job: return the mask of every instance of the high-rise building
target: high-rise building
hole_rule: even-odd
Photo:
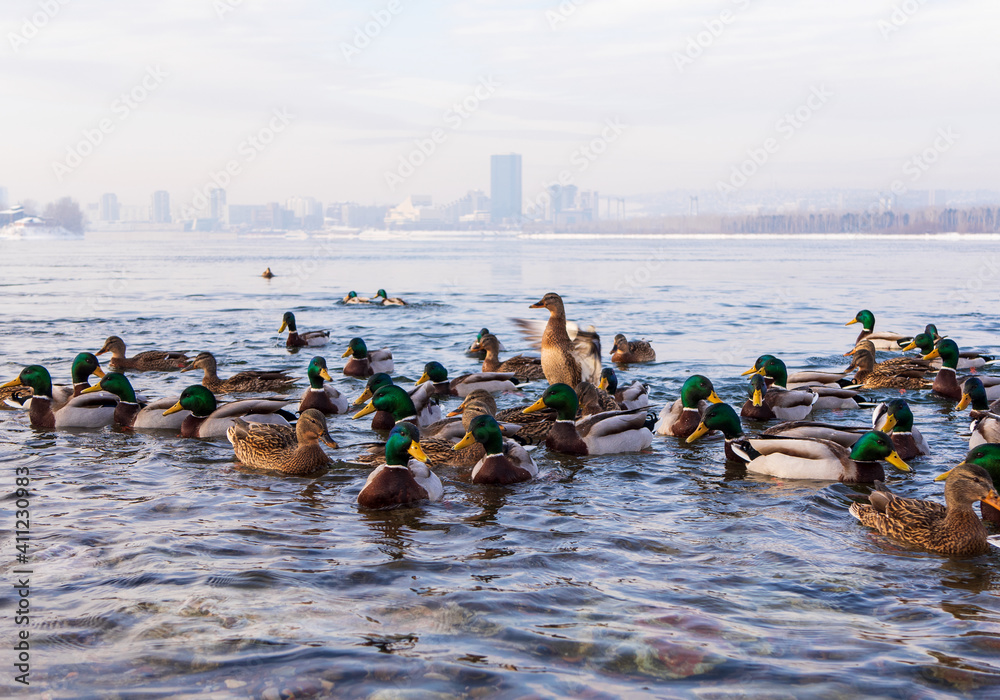
[[[170,197],[168,191],[155,191],[152,196],[152,223],[171,223],[170,202]]]
[[[0,210],[7,209],[8,205],[8,191],[6,187],[0,187]]]
[[[120,220],[120,210],[117,196],[113,193],[107,193],[102,195],[100,203],[100,220],[107,222],[113,222]]]
[[[505,221],[516,223],[520,222],[522,211],[522,160],[520,154],[491,155],[491,223],[501,223]]]
[[[228,211],[226,195],[226,190],[219,188],[213,188],[210,193],[210,206],[209,217],[217,222],[221,224],[228,224]]]

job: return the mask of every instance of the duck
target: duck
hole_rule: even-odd
[[[970,449],[963,461],[964,463],[979,466],[987,472],[995,485],[1000,478],[1000,445],[994,444],[983,444]],[[1000,510],[997,506],[981,501],[980,507],[983,520],[991,523],[996,526],[1000,526]]]
[[[78,396],[91,386],[89,378],[92,374],[99,379],[106,375],[94,353],[82,352],[75,357],[71,367],[72,386],[56,385],[52,387],[53,395],[52,410],[57,411],[68,403],[71,398]]]
[[[643,408],[649,406],[649,387],[638,380],[634,380],[630,385],[619,387],[617,376],[613,368],[602,368],[598,388],[612,396],[622,409]]]
[[[930,454],[930,447],[918,429],[913,426],[913,414],[905,399],[897,398],[878,405],[873,411],[871,426],[855,426],[803,421],[785,422],[767,429],[762,435],[798,438],[816,438],[832,441],[849,448],[853,446],[861,436],[873,429],[890,435],[897,455],[903,460],[908,461],[917,457]]]
[[[971,435],[969,442],[969,449],[988,443],[1000,443],[1000,400],[989,403],[986,390],[980,378],[976,377],[969,377],[963,384],[962,396],[956,407],[957,410],[963,410],[971,405],[972,422],[970,426]]]
[[[832,441],[807,438],[760,437],[741,440],[733,444],[733,451],[747,462],[748,471],[781,478],[838,481],[846,483],[871,483],[877,480],[883,480],[885,476],[880,459],[885,461],[902,471],[910,471],[910,467],[895,452],[891,437],[880,431],[869,431],[860,437],[851,449]]]
[[[932,501],[897,497],[879,484],[869,496],[869,504],[857,502],[851,504],[849,512],[863,524],[901,543],[942,555],[965,557],[982,555],[989,551],[986,528],[971,506],[978,500],[995,508],[1000,508],[1000,498],[987,471],[979,465],[964,462],[939,476],[935,480],[945,480],[945,506]]]
[[[722,431],[724,438],[724,454],[727,461],[745,464],[746,460],[732,448],[734,444],[745,439],[740,418],[732,406],[723,402],[708,405],[695,430],[685,438],[685,444],[692,444],[712,431]]]
[[[368,402],[381,387],[386,386],[393,385],[393,381],[389,375],[385,373],[378,373],[369,378],[365,389],[362,393],[352,404],[352,406],[360,406]],[[378,410],[376,409],[371,422],[371,429],[378,431],[390,431],[394,426],[396,422],[391,412]]]
[[[102,377],[97,384],[83,391],[83,395],[104,391],[117,397],[117,404],[113,413],[113,425],[123,430],[146,429],[179,430],[187,417],[192,414],[188,411],[182,411],[169,416],[164,416],[164,411],[175,404],[179,398],[165,398],[141,404],[130,382],[125,375],[117,372],[109,372]]]
[[[394,424],[404,421],[413,422],[421,427],[431,424],[441,419],[440,409],[435,413],[418,411],[411,396],[400,387],[390,383],[379,387],[365,406],[358,412],[354,414],[353,420],[378,411],[383,411],[391,414]]]
[[[267,267],[263,273],[260,276],[266,279],[270,279],[274,277],[275,276],[271,271],[269,267]]]
[[[832,372],[812,370],[802,370],[795,372],[791,372],[787,374],[786,388],[793,389],[806,387],[825,386],[832,388],[847,387],[851,381],[847,379],[848,371],[838,372]],[[776,356],[770,354],[766,354],[757,358],[753,366],[741,374],[743,376],[755,373],[762,368],[767,361]]]
[[[918,349],[922,355],[930,354],[938,342],[944,338],[938,334],[936,326],[928,323],[924,332],[916,335],[909,344],[902,348],[903,352]],[[972,351],[961,351],[957,364],[957,369],[980,369],[993,360],[993,356],[985,355]],[[940,369],[943,363],[942,358],[935,358],[929,362],[934,369]]]
[[[488,333],[479,338],[475,347],[485,354],[482,366],[482,372],[508,372],[513,373],[518,383],[544,380],[545,376],[540,359],[523,355],[516,355],[500,363],[499,354],[502,347],[498,338]]]
[[[325,383],[325,381],[332,381],[325,360],[321,355],[312,358],[307,369],[307,375],[310,386],[305,390],[300,401],[298,409],[300,414],[308,409],[315,409],[326,415],[335,415],[347,413],[349,407],[347,399],[334,387]]]
[[[351,339],[342,357],[351,356],[343,368],[344,376],[363,377],[369,377],[378,373],[391,373],[394,368],[391,351],[387,348],[373,351],[368,350],[364,340],[359,337]]]
[[[513,426],[505,432],[509,432],[512,439],[522,446],[535,446],[544,444],[551,429],[556,423],[556,412],[552,409],[548,409],[525,414],[523,410],[531,404],[496,410],[495,417],[502,426]]]
[[[417,387],[429,381],[436,395],[466,397],[473,391],[482,389],[491,393],[518,391],[513,379],[517,378],[513,372],[485,372],[462,375],[449,381],[447,369],[437,361],[432,361],[425,364],[423,373],[416,383]]]
[[[854,318],[846,323],[847,326],[857,323],[861,323],[863,328],[856,340],[855,344],[861,340],[866,339],[873,343],[877,350],[889,350],[898,351],[911,340],[911,336],[905,336],[891,332],[874,333],[875,315],[869,310],[865,309],[858,312]]]
[[[370,300],[366,297],[359,297],[356,291],[353,290],[348,292],[342,300],[342,304],[359,304],[368,303]]]
[[[126,357],[126,346],[123,340],[117,336],[109,336],[101,348],[95,355],[99,356],[109,351],[112,355],[108,365],[112,370],[121,372],[125,370],[142,371],[173,371],[182,369],[190,360],[184,352],[152,351],[144,351],[130,358]]]
[[[378,304],[384,306],[404,306],[408,304],[403,299],[396,297],[389,297],[384,289],[379,289],[373,298],[371,298],[371,303]]]
[[[784,362],[778,358],[771,356],[754,375],[764,378],[764,385],[751,377],[751,400],[745,404],[741,416],[760,420],[769,420],[767,408],[774,418],[784,421],[802,420],[812,412],[814,406],[818,401],[823,387],[808,386],[792,390],[786,388],[787,372]],[[767,379],[772,379],[769,387]],[[763,387],[767,388],[762,392]]]
[[[291,388],[295,380],[284,371],[258,371],[252,370],[242,371],[225,380],[220,379],[217,373],[217,360],[211,352],[201,352],[185,367],[180,371],[187,372],[199,369],[203,370],[202,385],[210,389],[214,394],[257,392],[285,391]]]
[[[854,356],[849,369],[855,369],[854,386],[869,389],[891,389],[916,390],[930,388],[930,383],[924,376],[931,368],[927,362],[910,358],[893,358],[880,363],[876,362],[874,345],[865,339],[847,354]]]
[[[481,415],[473,419],[465,436],[452,449],[461,450],[477,443],[485,449],[485,455],[476,464],[472,471],[471,480],[473,484],[483,484],[506,485],[527,481],[535,477],[538,472],[537,467],[526,450],[510,440],[506,446],[499,424],[491,415]]]
[[[283,399],[245,399],[219,405],[214,394],[203,385],[193,385],[185,388],[174,405],[164,410],[164,415],[170,415],[186,410],[192,413],[181,423],[180,436],[186,438],[217,438],[226,437],[228,429],[235,424],[235,419],[240,418],[246,421],[277,424],[290,427],[283,409],[289,401]]]
[[[280,425],[265,423],[251,423],[239,418],[234,418],[234,424],[227,429],[226,435],[238,460],[248,467],[280,473],[291,476],[311,476],[321,471],[332,462],[319,445],[320,441],[336,450],[337,444],[329,434],[325,415],[317,409],[306,409],[299,417],[294,429]]]
[[[632,452],[639,452],[649,448],[652,443],[652,432],[644,426],[646,416],[643,409],[607,412],[575,420],[578,407],[577,395],[571,386],[561,383],[557,383],[549,386],[538,400],[522,412],[529,414],[549,407],[557,411],[557,420],[546,436],[546,447],[555,452],[580,456]]]
[[[413,504],[422,501],[439,501],[443,495],[443,486],[440,480],[426,464],[427,458],[420,446],[419,441],[411,439],[412,427],[402,424],[393,428],[388,437],[385,447],[385,463],[377,467],[369,476],[357,499],[359,504],[364,508],[380,509]]]
[[[468,348],[465,353],[467,356],[481,357],[485,352],[481,346],[482,339],[486,336],[492,335],[487,327],[482,327],[477,335]],[[498,342],[500,350],[504,350],[503,346]]]
[[[717,404],[723,401],[718,396],[710,379],[702,375],[695,374],[688,378],[682,386],[679,399],[675,400],[672,405],[663,408],[653,431],[658,435],[686,438],[694,432],[701,421],[703,413],[708,403]]]
[[[611,354],[611,361],[618,364],[631,364],[653,362],[656,360],[655,352],[650,343],[646,340],[628,341],[625,335],[621,334],[617,334],[614,338]]]
[[[118,400],[113,396],[103,393],[93,396],[81,395],[70,399],[64,406],[57,411],[53,410],[53,405],[51,375],[46,368],[40,365],[30,365],[22,369],[18,377],[4,384],[0,388],[29,387],[32,393],[28,413],[30,423],[34,428],[45,429],[86,428],[100,428],[112,425]]]
[[[278,332],[283,332],[287,329],[289,333],[286,339],[286,348],[316,347],[324,345],[329,341],[330,331],[322,330],[304,332],[300,334],[297,330],[296,320],[294,314],[290,311],[283,313],[281,325]]]
[[[551,292],[528,308],[547,308],[550,315],[539,338],[537,324],[519,319],[515,320],[527,336],[541,347],[541,362],[545,378],[550,384],[563,383],[571,387],[576,386],[582,379],[598,384],[601,368],[600,337],[592,327],[587,331],[580,330],[577,324],[567,324],[563,300],[558,294]]]
[[[810,385],[795,389],[788,389],[788,375],[785,363],[779,358],[770,356],[757,371],[768,380],[770,398],[766,395],[765,400],[780,420],[799,420],[813,410],[827,409],[832,410],[856,410],[860,408],[859,393],[838,387]],[[799,418],[792,417],[793,411],[805,410],[807,396],[796,398],[788,395],[776,396],[774,389],[794,394],[797,392],[810,393],[814,395],[810,408]]]
[[[579,406],[577,418],[596,414],[608,411],[617,411],[623,409],[612,396],[588,381],[581,381],[574,389],[578,398]]]
[[[944,363],[934,379],[931,389],[934,393],[954,401],[961,401],[962,390],[957,377],[957,365],[959,357],[959,350],[956,342],[948,338],[943,338],[929,354],[924,355],[922,359],[927,360],[940,357]],[[981,375],[980,379],[986,392],[988,400],[992,401],[1000,398],[1000,378]]]
[[[775,420],[777,417],[771,407],[763,400],[769,390],[765,379],[761,374],[752,374],[747,388],[749,399],[743,403],[740,414],[744,418],[763,422]],[[770,395],[773,401],[783,400],[788,401],[801,395],[797,393],[788,396],[780,394],[777,390]],[[810,410],[812,405],[810,400],[809,406]],[[788,407],[789,411],[795,407]]]

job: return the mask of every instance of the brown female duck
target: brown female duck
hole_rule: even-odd
[[[482,365],[482,372],[513,372],[518,383],[543,380],[545,376],[540,359],[521,355],[517,355],[502,362],[498,359],[501,345],[498,339],[493,334],[486,334],[480,338],[476,347],[486,355]]]
[[[622,334],[617,334],[614,339],[614,342],[611,354],[611,360],[618,364],[627,364],[651,362],[656,360],[655,352],[649,342],[645,340],[630,341]]]
[[[235,455],[243,464],[258,469],[278,472],[291,476],[308,476],[323,470],[331,461],[319,445],[320,440],[332,448],[336,448],[337,444],[329,434],[325,416],[314,408],[301,413],[294,430],[288,426],[260,423],[250,423],[236,417],[234,424],[228,428],[226,435],[233,447]]]
[[[109,336],[96,355],[100,355],[110,351],[112,356],[108,364],[112,370],[120,372],[125,370],[144,371],[172,371],[182,369],[190,360],[184,352],[154,351],[144,351],[130,358],[126,357],[126,346],[123,340],[117,336]]]
[[[574,387],[583,379],[596,384],[599,380],[601,365],[600,340],[595,330],[581,331],[576,324],[567,324],[563,301],[558,294],[550,292],[529,308],[547,308],[551,314],[540,337],[541,363],[546,380],[551,384],[562,383]],[[527,321],[517,320],[523,331],[531,338],[535,337],[535,324]]]
[[[240,372],[225,380],[220,379],[217,372],[217,360],[210,352],[200,352],[191,363],[180,371],[185,372],[200,369],[204,372],[201,384],[216,394],[256,392],[287,391],[292,385],[295,380],[284,371],[258,371],[250,370]]]

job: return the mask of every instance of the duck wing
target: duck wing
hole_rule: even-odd
[[[642,428],[647,418],[644,409],[638,408],[624,411],[611,411],[595,414],[582,418],[576,422],[576,430],[582,438],[597,438]]]

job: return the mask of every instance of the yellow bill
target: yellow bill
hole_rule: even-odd
[[[690,435],[686,438],[685,443],[690,444],[694,442],[705,435],[710,432],[710,429],[706,426],[704,422],[701,422],[695,431]]]
[[[759,389],[755,389],[752,398],[752,405],[756,407],[763,405],[763,394]]]
[[[464,448],[474,444],[476,442],[471,432],[468,432],[453,448],[453,450],[460,450]]]
[[[712,403],[723,403],[723,400],[718,396],[714,390],[713,390],[707,400]]]
[[[934,481],[941,481],[946,480],[953,470],[949,470],[935,477]]]
[[[530,406],[525,409],[521,412],[526,414],[536,412],[542,410],[546,408],[544,401],[544,399],[540,398]]]
[[[416,382],[415,385],[419,385],[429,381],[430,378],[426,371],[421,376]]]
[[[352,405],[360,405],[372,398],[373,394],[369,388],[366,388],[364,392],[354,401]]]
[[[963,393],[960,402],[956,405],[957,410],[963,410],[968,407],[971,402],[971,396],[967,393]]]
[[[105,376],[105,372],[102,370],[100,366],[98,366],[93,370],[93,374],[97,377],[99,378],[103,378]]]
[[[282,332],[286,329],[287,325],[287,322],[283,320],[280,327],[278,333]]]
[[[21,386],[22,384],[20,377],[19,377],[4,384],[0,388],[13,387],[17,386]]]
[[[917,348],[917,344],[913,341],[912,340],[909,344],[901,349],[903,351],[907,351],[912,350]]]
[[[913,471],[899,456],[895,450],[886,458],[886,461],[898,469],[905,472]]]
[[[179,401],[172,406],[164,411],[162,415],[164,416],[173,414],[183,410],[185,410]]]
[[[857,318],[854,318],[846,323],[845,326],[848,326],[853,324],[858,323],[858,322]]]
[[[347,348],[349,349],[345,350],[341,357],[346,357],[352,354],[352,352],[353,352],[351,348]]]
[[[938,348],[934,348],[931,352],[923,356],[922,359],[926,360],[933,359],[941,357]]]
[[[103,390],[101,385],[99,381],[98,383],[94,385],[82,390],[80,394],[92,393],[97,392]]]
[[[377,410],[373,403],[373,401],[369,401],[365,407],[355,414],[353,415],[352,419],[357,419],[375,412]]]
[[[428,462],[428,458],[420,446],[418,442],[411,442],[408,452],[411,456],[420,461],[425,463]]]
[[[328,381],[332,381],[332,379],[329,373],[326,368],[321,368],[319,375],[321,377],[325,380]]]
[[[896,425],[898,421],[895,415],[888,415],[884,424],[881,430],[886,433],[890,433]]]

